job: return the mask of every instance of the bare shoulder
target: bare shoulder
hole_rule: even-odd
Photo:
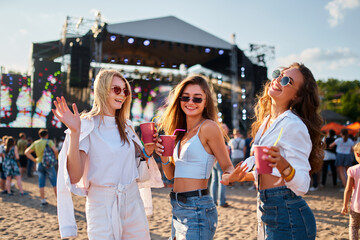
[[[201,129],[201,131],[203,135],[208,136],[213,136],[215,134],[221,134],[221,131],[219,125],[215,122],[212,120],[208,119],[202,124]]]

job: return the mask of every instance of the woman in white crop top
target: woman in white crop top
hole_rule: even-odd
[[[316,239],[316,221],[310,208],[301,196],[307,193],[310,183],[310,173],[320,171],[323,157],[323,150],[320,130],[322,122],[318,112],[320,103],[317,84],[310,70],[302,64],[294,63],[288,67],[273,71],[273,80],[266,85],[264,91],[255,108],[256,120],[252,126],[252,133],[255,145],[268,146],[264,151],[265,155],[262,160],[267,160],[272,168],[272,174],[258,174],[256,170],[243,176],[239,176],[239,181],[248,181],[255,180],[258,184],[258,239],[274,239],[278,240],[287,239]],[[249,167],[253,166],[254,156],[245,160]],[[278,142],[277,140],[282,130],[282,134]]]
[[[163,165],[163,169],[168,179],[174,179],[174,185],[173,190],[170,195],[173,209],[172,228],[171,238],[192,240],[207,239],[213,239],[217,224],[217,210],[212,198],[209,194],[207,187],[210,173],[216,157],[223,171],[229,173],[234,170],[224,140],[224,136],[218,122],[217,109],[215,106],[211,91],[205,77],[200,75],[195,75],[187,78],[177,85],[171,93],[169,97],[169,103],[163,115],[160,120],[160,129],[164,130],[166,134],[173,134],[175,129],[186,129],[186,132],[177,132],[176,137],[176,146],[174,150],[173,158],[169,157],[162,157],[162,151],[161,139],[158,140],[156,151],[161,158]]]
[[[135,144],[141,144],[132,128],[129,118],[131,101],[131,88],[127,80],[117,70],[101,70],[96,77],[94,84],[94,103],[90,112],[80,115],[75,104],[72,105],[73,113],[68,107],[64,98],[58,98],[54,102],[56,109],[52,111],[58,119],[68,127],[67,134],[64,144],[68,149],[62,164],[61,172],[65,167],[65,182],[70,181],[71,184],[78,184],[85,180],[88,184],[86,191],[86,207],[87,229],[89,239],[150,239],[149,227],[144,207],[136,181],[138,177],[137,164],[135,158]],[[62,197],[68,193],[68,185],[59,190],[58,209],[61,238],[76,236],[76,223],[66,213],[67,209],[63,206]],[[155,146],[147,145],[143,150],[147,154],[142,157],[151,155]]]

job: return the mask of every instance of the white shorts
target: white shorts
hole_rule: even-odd
[[[150,235],[148,223],[143,204],[139,191],[137,183],[135,181],[128,185],[121,185],[110,187],[91,185],[88,194],[86,204],[86,213],[88,237],[91,240],[118,240],[123,239],[150,240]]]

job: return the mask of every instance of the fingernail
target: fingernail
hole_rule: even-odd
[[[266,147],[265,149],[264,147],[263,152],[267,153],[269,151]]]

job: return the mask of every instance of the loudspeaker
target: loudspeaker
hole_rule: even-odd
[[[73,46],[71,49],[71,60],[70,81],[70,86],[73,87],[87,87],[89,82],[89,78],[90,58],[90,49],[89,47],[79,46]]]

